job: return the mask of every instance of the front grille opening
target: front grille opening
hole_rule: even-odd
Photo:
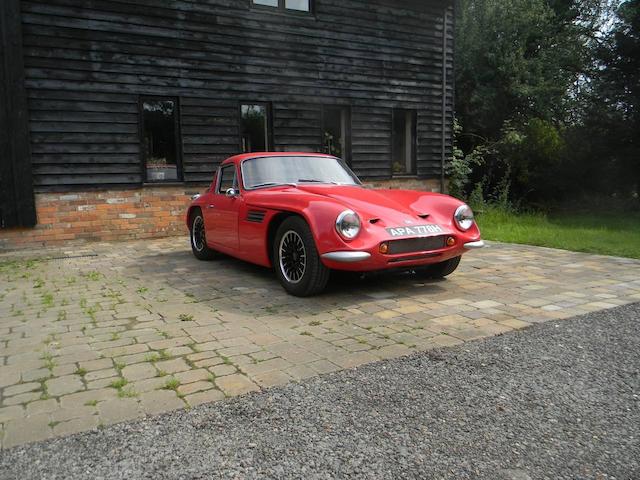
[[[405,256],[391,259],[387,262],[390,264],[402,262],[407,261],[411,261],[422,260],[437,257],[443,254],[439,253],[423,253],[425,254],[409,255]]]
[[[438,250],[446,247],[446,239],[447,235],[441,235],[439,236],[403,239],[389,241],[389,249],[388,254],[392,255],[416,252],[421,252],[425,251]]]

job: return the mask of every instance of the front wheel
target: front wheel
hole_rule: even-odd
[[[319,294],[325,287],[328,281],[330,270],[321,262],[311,230],[305,220],[299,217],[290,217],[283,222],[278,229],[275,238],[273,256],[276,273],[280,282],[287,292],[293,295],[303,297]]]
[[[200,209],[198,207],[191,216],[190,227],[190,241],[193,253],[196,258],[200,260],[213,260],[216,256],[216,252],[208,247],[206,239],[204,218]]]
[[[446,261],[426,266],[415,270],[421,276],[429,278],[443,278],[449,275],[454,272],[457,268],[461,260],[461,256],[457,256]]]

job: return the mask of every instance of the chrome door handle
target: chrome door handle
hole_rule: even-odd
[[[211,204],[210,204],[206,207],[209,209],[215,208],[215,205]]]

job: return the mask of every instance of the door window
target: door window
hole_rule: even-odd
[[[218,184],[217,194],[226,194],[226,191],[231,188],[237,189],[236,170],[234,165],[230,165],[222,168],[220,172],[220,179]]]

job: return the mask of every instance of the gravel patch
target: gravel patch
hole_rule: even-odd
[[[235,399],[99,430],[0,452],[0,479],[99,479],[163,478],[168,479],[233,478],[416,478],[520,480],[535,479],[640,479],[640,303],[557,322],[542,324],[526,330],[450,348],[374,364]]]

